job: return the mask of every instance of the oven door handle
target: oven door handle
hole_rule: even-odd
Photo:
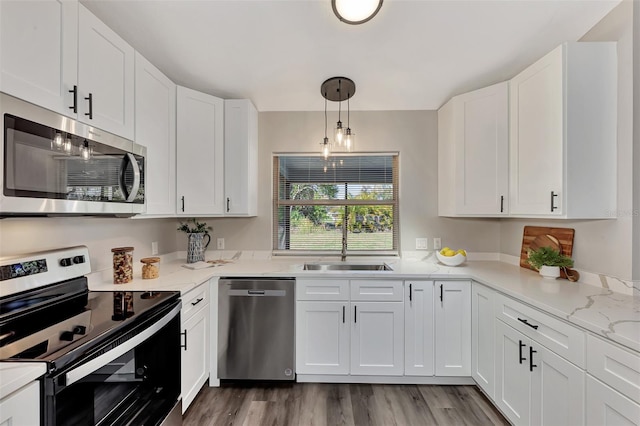
[[[178,315],[181,309],[181,304],[177,304],[170,312],[140,333],[109,351],[81,365],[65,374],[65,383],[68,386],[78,381],[87,376],[99,368],[105,365],[134,348],[152,336]]]

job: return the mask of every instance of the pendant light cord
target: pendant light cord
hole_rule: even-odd
[[[325,105],[324,112],[325,124],[324,133],[324,137],[327,138],[327,102],[326,91],[325,94]]]

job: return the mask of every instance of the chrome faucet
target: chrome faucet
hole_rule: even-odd
[[[345,236],[343,236],[342,241],[341,260],[342,261],[344,262],[346,259],[346,255],[347,241]]]

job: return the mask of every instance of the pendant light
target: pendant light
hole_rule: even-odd
[[[322,153],[326,161],[331,153],[331,148],[328,137],[327,136],[327,97],[325,92],[324,95],[325,99],[324,118],[324,138],[322,144],[321,142],[322,149]]]
[[[321,86],[321,92],[325,100],[325,139],[326,137],[326,111],[327,100],[335,102],[339,102],[339,112],[338,119],[334,133],[335,148],[342,148],[348,151],[353,150],[353,135],[350,126],[350,108],[349,99],[355,94],[355,84],[351,79],[344,77],[333,77],[324,81]],[[348,116],[347,123],[347,128],[345,129],[341,121],[341,102],[347,100],[347,112]]]
[[[344,135],[344,131],[341,120],[341,108],[342,96],[339,96],[339,109],[338,120],[336,126],[334,130],[334,140],[338,147],[342,145]],[[341,84],[342,80],[338,79],[338,88],[337,90],[339,95],[341,95]]]
[[[332,0],[331,2],[333,11],[340,21],[348,24],[355,25],[361,24],[366,22],[373,18],[378,12],[382,6],[383,0]]]
[[[351,152],[354,148],[355,138],[355,134],[353,134],[350,125],[350,112],[349,101],[350,97],[348,93],[347,100],[348,109],[347,116],[347,126],[344,137],[344,143],[346,151]]]
[[[93,151],[93,149],[89,146],[89,142],[85,139],[83,144],[80,148],[80,154],[83,160],[87,161],[91,159]]]

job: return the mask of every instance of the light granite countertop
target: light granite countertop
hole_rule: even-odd
[[[110,269],[90,275],[89,284],[91,290],[102,291],[170,290],[179,291],[183,294],[212,278],[241,276],[254,277],[276,277],[321,278],[340,277],[352,279],[365,278],[410,279],[471,279],[546,312],[629,348],[640,352],[640,297],[621,294],[608,289],[582,283],[573,283],[566,280],[549,280],[541,278],[538,273],[508,263],[496,261],[468,261],[459,267],[446,267],[431,258],[400,259],[396,258],[376,259],[390,264],[394,271],[303,271],[303,263],[317,261],[321,259],[280,257],[266,258],[255,258],[248,253],[228,264],[191,271],[181,266],[186,262],[179,258],[183,253],[163,257],[160,266],[160,277],[152,280],[141,280],[140,268],[136,268],[133,281],[127,284],[113,285]],[[359,259],[352,261],[366,263],[373,261]]]

